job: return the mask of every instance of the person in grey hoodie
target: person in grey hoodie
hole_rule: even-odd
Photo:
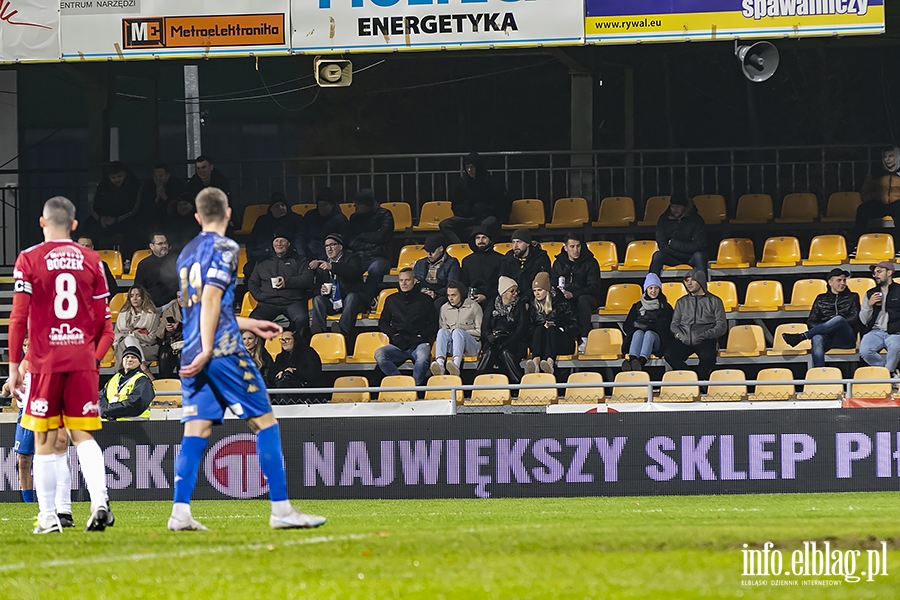
[[[448,302],[441,307],[439,317],[439,329],[436,336],[435,349],[436,360],[432,362],[430,368],[433,375],[439,376],[444,374],[445,368],[452,375],[460,375],[464,356],[477,356],[481,348],[480,340],[483,317],[483,311],[480,305],[468,296],[468,288],[458,281],[451,280],[448,284],[446,290]],[[448,346],[452,360],[447,363]]]
[[[693,352],[700,358],[697,373],[699,380],[707,380],[716,363],[718,338],[725,334],[727,330],[724,306],[721,299],[707,291],[707,279],[705,270],[695,269],[688,272],[683,279],[688,295],[678,299],[675,305],[670,329],[674,337],[667,346],[663,357],[673,370],[687,370],[686,360]]]

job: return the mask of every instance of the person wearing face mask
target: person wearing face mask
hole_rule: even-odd
[[[480,342],[483,313],[481,308],[475,301],[468,297],[468,291],[465,285],[457,281],[450,281],[447,287],[447,302],[440,308],[439,325],[435,345],[436,360],[430,364],[432,375],[443,375],[446,369],[452,375],[460,375],[464,356],[477,356],[480,350]],[[452,358],[451,362],[446,362],[448,348]]]
[[[673,309],[661,291],[661,282],[657,275],[650,273],[646,276],[643,286],[644,293],[639,301],[634,304],[627,315],[623,328],[626,335],[623,345],[623,352],[627,355],[622,366],[622,371],[641,371],[652,355],[662,356],[665,348],[665,342],[670,335],[669,327],[673,314]]]
[[[860,310],[859,319],[863,329],[863,335],[860,342],[859,355],[869,366],[885,366],[894,378],[899,378],[898,365],[900,361],[900,284],[893,282],[894,264],[890,261],[883,261],[870,267],[875,284],[866,294]],[[886,349],[886,355],[879,354],[882,349]]]
[[[506,375],[510,383],[517,384],[521,382],[522,372],[519,365],[525,354],[530,322],[526,302],[518,298],[518,286],[512,278],[501,276],[498,283],[498,294],[491,305],[485,310],[482,322],[482,353],[476,368],[478,375],[499,370]]]
[[[864,181],[860,194],[862,202],[857,210],[855,223],[854,240],[858,240],[861,235],[870,231],[869,222],[874,219],[881,219],[888,216],[892,217],[895,223],[894,234],[896,248],[900,249],[900,233],[897,229],[896,224],[900,223],[900,169],[900,147],[892,146],[881,149],[880,162],[874,165]],[[855,248],[851,255],[855,256]]]

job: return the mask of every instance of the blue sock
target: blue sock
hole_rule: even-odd
[[[257,450],[260,467],[268,482],[270,501],[275,502],[288,500],[286,476],[284,465],[279,424],[275,425],[262,430],[257,433]]]
[[[203,452],[208,444],[208,438],[189,436],[185,436],[182,441],[181,449],[175,467],[174,502],[189,504],[197,481],[198,472]]]
[[[22,497],[23,501],[27,503],[31,503],[35,502],[35,493],[33,489],[28,490],[21,490]]]

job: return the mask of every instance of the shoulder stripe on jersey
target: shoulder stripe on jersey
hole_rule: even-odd
[[[105,298],[110,296],[109,292],[107,292],[107,293],[91,297],[94,299],[100,299]]]

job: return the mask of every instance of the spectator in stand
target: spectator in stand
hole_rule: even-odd
[[[348,222],[334,197],[330,188],[325,187],[318,190],[316,194],[316,209],[308,212],[303,216],[300,230],[302,239],[301,252],[310,260],[326,260],[327,254],[324,246],[326,238],[330,235],[335,234],[344,235],[348,226]]]
[[[891,146],[883,148],[880,157],[880,162],[872,166],[863,184],[860,194],[862,202],[857,209],[854,236],[854,240],[858,240],[862,234],[869,232],[869,221],[890,216],[896,223],[900,223],[900,165],[900,147]],[[894,229],[895,247],[900,248],[900,233]],[[850,256],[855,257],[855,248]]]
[[[460,266],[458,260],[445,252],[446,240],[442,235],[438,234],[428,235],[424,245],[426,257],[416,261],[413,267],[414,276],[421,292],[433,299],[436,312],[447,302],[447,286],[450,281],[458,281],[460,277]]]
[[[532,241],[531,233],[526,229],[517,229],[512,236],[512,249],[508,251],[501,262],[499,272],[501,276],[508,277],[516,281],[518,287],[520,300],[530,303],[532,296],[532,284],[536,275],[541,272],[550,273],[551,269],[550,259],[539,243]]]
[[[530,307],[531,342],[530,347],[532,358],[525,363],[525,373],[542,372],[553,375],[557,356],[561,354],[572,354],[576,347],[580,329],[570,304],[557,289],[551,286],[549,273],[539,272],[533,282],[533,300]]]
[[[474,226],[480,226],[492,231],[498,228],[503,195],[502,191],[495,186],[488,171],[484,166],[482,158],[473,151],[464,160],[464,173],[451,194],[451,205],[454,216],[443,220],[439,225],[441,231],[451,243],[457,243],[468,237],[467,228]]]
[[[557,256],[551,270],[551,281],[571,304],[577,317],[580,330],[579,352],[584,352],[588,334],[592,328],[591,318],[599,306],[600,276],[599,264],[591,252],[587,248],[581,235],[570,233],[565,236],[563,248]]]
[[[155,397],[155,393],[151,379],[140,369],[143,359],[140,348],[136,346],[129,346],[124,349],[122,357],[122,368],[115,373],[99,393],[99,410],[101,418],[109,420],[126,421],[148,421],[150,417],[150,407]]]
[[[231,190],[229,180],[221,171],[217,170],[215,166],[207,156],[201,155],[194,160],[195,173],[190,179],[187,184],[187,192],[191,195],[192,204],[198,193],[207,187],[214,187],[220,189],[230,198],[231,194]]]
[[[101,261],[104,267],[104,271],[109,292],[109,300],[118,293],[118,287],[114,276],[110,270],[109,266],[105,261]],[[77,243],[82,246],[89,249],[94,250],[95,248],[93,239],[87,235],[79,235],[77,238]]]
[[[164,229],[172,252],[176,257],[184,246],[200,233],[201,228],[195,217],[194,197],[189,192],[185,192],[169,205],[169,215]]]
[[[400,270],[398,277],[399,292],[388,296],[379,320],[379,330],[388,336],[390,344],[375,351],[375,359],[378,366],[386,376],[399,375],[398,366],[410,360],[414,362],[413,375],[417,385],[425,385],[428,372],[431,346],[438,328],[438,320],[433,301],[417,289],[412,269],[406,268]]]
[[[391,212],[376,205],[373,189],[363,189],[358,192],[354,199],[355,212],[349,220],[347,240],[349,250],[359,256],[368,275],[364,284],[363,293],[370,303],[376,298],[384,276],[390,271],[391,264],[388,258],[388,246],[393,238],[394,220]]]
[[[863,328],[863,335],[860,342],[859,355],[869,366],[886,366],[893,378],[899,378],[898,365],[900,361],[900,284],[893,282],[894,264],[890,261],[883,261],[871,267],[875,286],[867,291],[858,317]],[[886,349],[886,357],[879,354],[882,349]]]
[[[329,233],[324,242],[326,260],[312,260],[309,265],[316,277],[314,288],[318,285],[319,293],[313,300],[313,310],[312,329],[315,334],[326,330],[328,315],[341,314],[338,325],[349,346],[351,342],[356,323],[357,316],[368,307],[368,301],[362,294],[364,268],[358,256],[344,250],[342,235]]]
[[[664,358],[673,370],[687,370],[686,359],[695,352],[699,359],[697,374],[700,380],[708,380],[709,375],[716,365],[718,340],[727,330],[724,307],[721,298],[707,292],[706,269],[693,269],[684,276],[684,285],[688,294],[678,299],[675,304],[670,329],[675,338],[667,343]]]
[[[181,308],[178,301],[173,301],[165,306],[161,315],[161,320],[164,330],[160,346],[158,363],[159,367],[159,377],[164,378],[173,378],[177,376],[177,371],[180,365],[181,351],[184,345],[182,330]],[[180,291],[176,294],[180,300]]]
[[[516,384],[520,383],[522,374],[520,363],[527,353],[526,340],[528,335],[530,322],[526,302],[518,298],[518,287],[514,279],[500,275],[498,283],[498,293],[493,302],[484,312],[482,324],[482,354],[476,368],[478,374],[500,370],[506,375],[510,383]]]
[[[269,381],[269,376],[273,362],[273,358],[265,347],[265,344],[259,336],[250,331],[242,331],[242,340],[244,345],[260,372],[265,381]]]
[[[708,273],[707,243],[704,222],[692,202],[685,197],[673,194],[670,199],[669,208],[658,219],[656,231],[656,239],[658,247],[651,260],[650,272],[659,275],[664,265],[671,266],[687,263],[694,269],[700,269]]]
[[[302,246],[297,245],[300,239],[301,217],[289,209],[284,194],[280,192],[274,192],[270,198],[270,204],[268,213],[259,217],[254,225],[247,244],[248,260],[242,274],[245,278],[251,274],[257,262],[264,260],[269,257],[271,250],[271,242],[276,229],[282,231],[288,238],[298,253],[302,255]]]
[[[288,328],[282,332],[281,341],[282,351],[275,359],[270,369],[269,387],[277,389],[316,387],[325,387],[320,357],[303,336]],[[302,398],[295,395],[273,394],[272,399],[273,404],[290,404],[295,403]],[[306,399],[307,403],[313,399]]]
[[[124,257],[129,258],[135,249],[133,230],[141,226],[132,218],[140,210],[140,199],[141,185],[135,176],[123,163],[117,161],[109,164],[105,169],[103,179],[98,185],[93,200],[89,206],[90,218],[86,228],[96,237],[98,245],[102,248],[110,248],[114,243],[119,243]]]
[[[626,356],[622,366],[622,371],[641,371],[653,354],[663,356],[670,333],[670,326],[673,315],[673,309],[662,292],[659,276],[650,273],[646,276],[643,287],[644,292],[640,300],[633,305],[626,318],[623,328],[626,335],[623,345],[623,352]]]
[[[314,273],[309,269],[308,262],[293,249],[289,238],[290,232],[279,228],[275,233],[269,258],[257,264],[248,281],[249,291],[258,304],[250,314],[250,318],[270,321],[281,314],[289,319],[298,335],[308,339],[309,320],[308,301],[312,294],[314,283]]]
[[[856,345],[860,322],[859,318],[860,306],[858,294],[847,288],[846,280],[850,273],[839,268],[830,270],[827,276],[828,291],[817,296],[813,304],[807,323],[809,328],[807,332],[795,334],[787,333],[783,334],[784,341],[793,347],[808,339],[812,341],[812,358],[814,367],[825,367],[825,353],[832,348],[853,349]]]
[[[114,347],[117,360],[117,367],[121,368],[121,356],[127,346],[139,346],[142,352],[142,369],[149,375],[149,363],[158,359],[159,346],[164,330],[163,323],[158,314],[155,306],[146,289],[135,285],[128,292],[128,300],[119,312],[115,325]]]
[[[160,230],[165,226],[169,212],[169,205],[174,202],[186,189],[184,182],[176,177],[172,177],[168,165],[161,163],[154,167],[152,177],[152,183],[143,186],[141,192],[141,205],[139,219],[146,231]]]
[[[159,232],[153,232],[149,237],[149,247],[151,255],[145,258],[138,264],[133,285],[139,286],[147,290],[158,312],[162,312],[170,303],[174,302],[179,287],[176,266],[177,255],[169,252],[169,245],[166,235]]]
[[[480,306],[468,296],[468,289],[460,281],[450,280],[447,289],[447,302],[440,308],[439,325],[435,345],[436,360],[431,364],[432,375],[443,375],[446,369],[452,375],[460,375],[464,356],[477,356],[481,348],[480,342],[483,312]],[[446,362],[448,348],[452,358],[450,362]]]
[[[497,286],[499,279],[499,268],[504,256],[494,250],[492,239],[487,229],[479,227],[474,230],[469,243],[472,253],[463,259],[461,267],[461,274],[462,280],[469,288],[470,297],[478,303],[484,309],[493,305],[493,300],[497,295]]]

